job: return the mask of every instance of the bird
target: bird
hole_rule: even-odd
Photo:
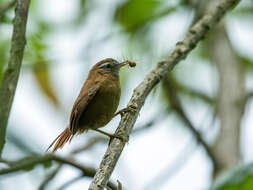
[[[70,116],[69,123],[65,130],[51,143],[47,150],[47,151],[54,145],[52,152],[54,152],[63,147],[68,141],[71,142],[72,138],[77,134],[81,134],[90,130],[95,130],[104,134],[110,137],[114,137],[113,135],[98,129],[105,126],[115,115],[124,113],[128,111],[133,111],[133,108],[125,108],[116,113],[119,103],[121,94],[120,80],[119,73],[121,67],[128,65],[133,68],[137,63],[130,61],[119,62],[112,58],[107,58],[100,61],[93,66],[89,72],[88,76],[82,87],[80,92],[77,98],[74,103]]]

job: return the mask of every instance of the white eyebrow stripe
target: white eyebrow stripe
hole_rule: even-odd
[[[101,67],[103,67],[107,65],[111,63],[109,62],[107,62],[102,64],[98,67],[100,68]]]
[[[111,61],[112,62],[107,62],[100,65],[99,68],[101,68],[109,64],[116,64],[114,63],[119,64],[117,62]]]

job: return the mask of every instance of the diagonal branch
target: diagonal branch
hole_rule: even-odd
[[[46,187],[51,181],[58,173],[62,167],[63,166],[62,162],[61,164],[58,164],[57,168],[52,171],[52,172],[47,175],[38,188],[38,190],[42,190],[46,189]]]
[[[1,158],[3,148],[5,143],[6,130],[9,116],[13,101],[18,80],[24,52],[26,41],[25,35],[26,33],[26,25],[27,21],[28,11],[30,0],[17,0],[16,5],[13,31],[11,44],[10,57],[7,67],[6,71],[5,71],[0,89],[0,146],[0,156]]]
[[[190,51],[194,49],[198,42],[205,37],[206,33],[221,19],[228,10],[237,4],[241,0],[221,0],[217,5],[207,12],[207,14],[192,27],[187,34],[184,40],[176,45],[176,47],[169,57],[165,60],[158,63],[155,69],[152,70],[145,78],[137,88],[136,87],[128,105],[136,105],[136,110],[139,112],[144,103],[146,98],[154,87],[167,73],[173,69],[176,64],[187,56]],[[89,190],[103,190],[112,173],[124,147],[126,142],[124,142],[116,138],[111,141],[97,172],[91,184],[90,185]],[[131,132],[136,120],[138,116],[138,113],[126,113],[121,119],[119,126],[116,131],[116,134],[125,135],[123,136],[128,137]]]

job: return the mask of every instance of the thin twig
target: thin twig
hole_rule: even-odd
[[[27,169],[27,168],[31,168],[38,164],[44,164],[50,161],[55,161],[73,166],[81,170],[82,171],[84,176],[88,176],[91,177],[94,175],[95,171],[95,169],[90,167],[85,166],[74,161],[75,160],[63,158],[52,154],[48,154],[46,155],[35,155],[24,158],[14,161],[8,161],[8,162],[11,166],[11,167],[3,169],[0,170],[0,175],[7,174],[11,173],[16,172]]]
[[[93,177],[95,174],[96,170],[93,168],[85,166],[69,158],[65,158],[51,154],[48,154],[44,155],[35,155],[24,158],[18,160],[12,161],[8,161],[4,159],[1,159],[0,161],[4,163],[6,163],[10,166],[9,168],[1,169],[0,170],[0,175],[9,174],[20,171],[30,169],[32,169],[35,165],[40,164],[45,164],[48,162],[52,161],[56,161],[62,164],[67,164],[72,166],[82,171],[82,176],[89,177]],[[113,189],[117,189],[116,185],[112,184],[114,183],[109,182],[108,185],[109,186]]]
[[[0,158],[0,163],[3,163],[7,165],[11,165],[10,164],[7,160]]]
[[[56,169],[53,170],[43,181],[39,187],[38,190],[44,190],[48,184],[57,174],[61,168],[63,164],[59,164]]]
[[[64,190],[65,189],[74,183],[83,178],[83,175],[80,175],[72,179],[61,185],[58,189],[59,190]]]
[[[176,47],[169,57],[165,60],[158,63],[155,69],[152,70],[145,78],[137,88],[135,89],[128,106],[135,105],[137,111],[141,111],[140,110],[144,103],[146,98],[154,87],[167,73],[173,69],[176,64],[187,56],[191,50],[193,50],[200,40],[204,38],[207,33],[224,15],[228,10],[237,4],[241,0],[220,0],[217,5],[213,8],[199,21],[190,29],[185,38],[181,43],[177,43]],[[100,190],[104,189],[112,173],[124,147],[126,142],[120,140],[115,138],[111,141],[105,154],[89,188],[89,190]],[[127,139],[130,134],[138,116],[138,113],[126,113],[121,119],[118,129],[116,131],[116,135],[124,135]]]
[[[172,81],[173,81],[171,77],[167,75],[163,81],[163,86],[166,91],[167,97],[170,99],[168,100],[172,107],[172,109],[174,109],[178,115],[186,125],[188,128],[192,133],[196,139],[198,143],[200,143],[203,147],[207,154],[211,160],[215,169],[216,165],[216,163],[217,163],[213,152],[211,148],[202,137],[202,136],[200,133],[187,116],[183,108],[174,86]]]

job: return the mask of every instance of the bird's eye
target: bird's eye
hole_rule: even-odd
[[[114,64],[112,63],[108,63],[108,64],[104,66],[107,68],[113,68]]]

